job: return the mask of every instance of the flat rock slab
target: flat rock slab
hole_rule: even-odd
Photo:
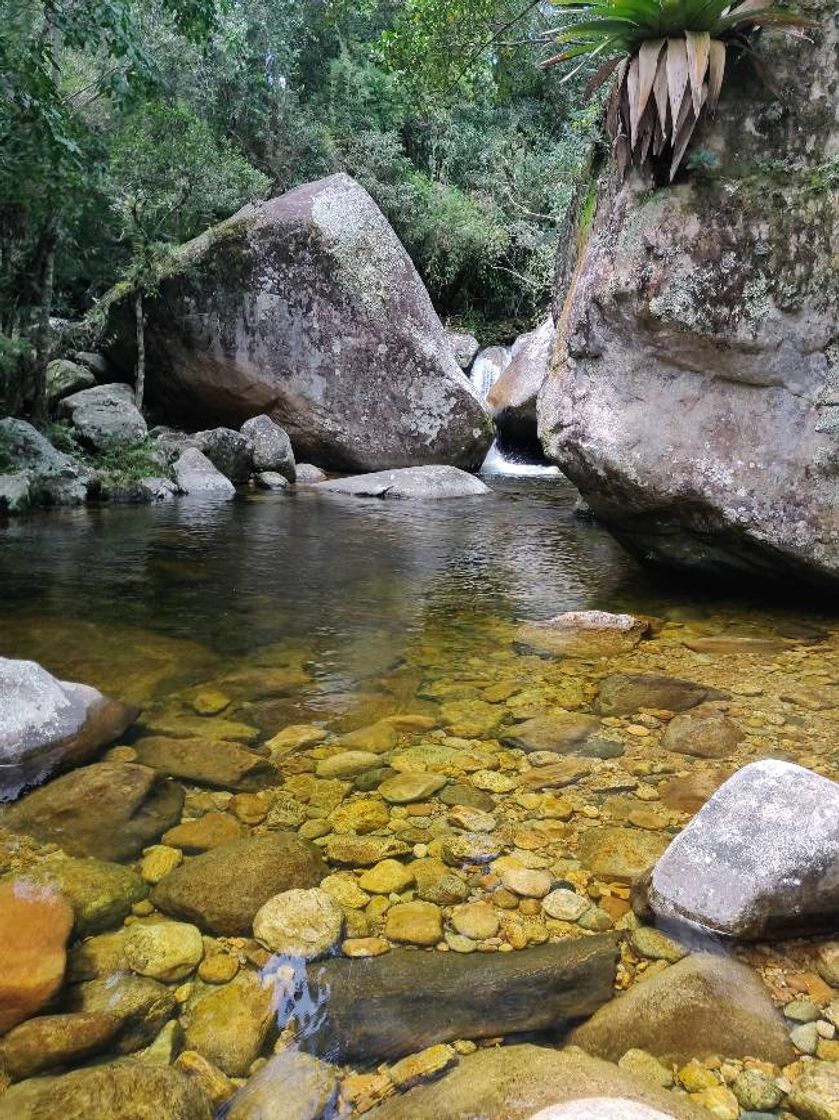
[[[783,1066],[793,1060],[794,1051],[785,1025],[759,978],[745,965],[724,956],[708,953],[695,953],[646,980],[600,1009],[590,1020],[574,1031],[569,1041],[592,1055],[616,1062],[631,1048],[643,1049],[663,1061],[683,1064],[694,1058],[702,1059],[715,1055],[730,1058],[753,1057]]]
[[[839,862],[839,784],[796,765],[778,760],[765,760],[745,766],[725,782],[670,845],[653,870],[648,899],[652,909],[661,919],[686,922],[728,936],[750,940],[834,930],[839,916],[839,883],[835,872]]]
[[[251,791],[262,789],[276,781],[277,773],[270,760],[233,742],[205,740],[199,738],[173,739],[162,737],[148,737],[135,743],[139,762],[167,775],[226,790]]]
[[[462,1059],[457,1067],[440,1080],[418,1086],[407,1093],[390,1099],[367,1114],[371,1120],[532,1120],[542,1110],[590,1101],[595,1098],[624,1102],[662,1114],[668,1120],[708,1120],[708,1113],[684,1097],[678,1097],[609,1063],[591,1057],[574,1048],[559,1050],[526,1044],[479,1051]],[[636,1120],[632,1113],[617,1113],[614,1120]],[[642,1113],[637,1120],[651,1120]],[[566,1119],[578,1119],[572,1111]],[[603,1120],[603,1113],[591,1120]],[[583,1112],[581,1120],[590,1120]]]
[[[661,709],[679,712],[692,708],[706,700],[727,698],[725,694],[709,687],[689,681],[656,674],[613,674],[605,679],[601,684],[596,706],[598,712],[603,715],[614,716],[631,715],[643,708]]]
[[[599,935],[588,938],[547,945],[518,952],[468,955],[397,951],[367,960],[333,960],[309,969],[311,985],[324,993],[325,1016],[321,1026],[305,1042],[305,1049],[334,1061],[396,1058],[439,1042],[490,1037],[537,1030],[565,1031],[611,998],[617,952],[613,935]]]
[[[600,721],[595,717],[580,713],[563,712],[561,711],[533,717],[502,732],[500,738],[504,744],[527,752],[544,751],[563,753],[572,751],[600,728]]]
[[[453,466],[430,465],[377,472],[319,483],[316,487],[318,492],[372,498],[409,499],[434,500],[439,499],[482,496],[492,491],[478,478]]]

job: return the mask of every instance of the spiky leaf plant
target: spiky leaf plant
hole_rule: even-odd
[[[616,83],[607,107],[606,122],[621,175],[633,160],[640,166],[650,158],[669,152],[671,182],[703,113],[715,113],[723,81],[728,48],[737,47],[753,54],[759,73],[762,65],[752,51],[751,40],[756,30],[767,26],[800,36],[813,22],[791,10],[778,8],[773,0],[593,0],[587,4],[578,0],[550,0],[557,7],[587,17],[563,29],[556,40],[564,49],[541,65],[545,68],[579,59],[567,80],[592,58],[605,59],[589,84],[591,91],[616,74]]]

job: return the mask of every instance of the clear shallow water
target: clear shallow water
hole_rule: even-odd
[[[484,499],[418,503],[328,498],[304,490],[292,496],[250,494],[220,505],[183,501],[155,507],[120,507],[54,512],[0,526],[0,655],[35,658],[59,676],[86,681],[143,707],[140,721],[117,749],[122,760],[160,725],[225,736],[224,719],[252,729],[248,746],[266,753],[265,742],[289,725],[312,726],[327,737],[278,760],[276,778],[266,785],[265,806],[282,803],[286,828],[326,821],[317,843],[327,846],[336,809],[381,799],[375,788],[347,790],[340,806],[317,804],[307,784],[319,763],[346,749],[339,737],[400,713],[424,716],[435,730],[401,734],[396,753],[413,751],[407,769],[439,771],[453,784],[468,785],[478,763],[504,779],[498,791],[482,789],[497,823],[492,832],[504,857],[568,883],[612,924],[628,913],[627,885],[611,864],[595,872],[580,857],[591,829],[618,826],[628,835],[668,838],[696,809],[668,792],[672,780],[706,779],[768,754],[781,754],[836,777],[839,625],[826,611],[758,600],[715,599],[641,569],[603,530],[572,515],[575,492],[560,478],[491,479],[493,494]],[[666,720],[644,715],[605,721],[597,733],[615,748],[556,791],[528,793],[529,758],[501,743],[512,724],[554,710],[590,711],[599,683],[610,672],[657,673],[686,678],[731,693],[724,709],[745,736],[723,757],[678,756],[661,748]],[[536,657],[517,643],[518,622],[583,608],[647,613],[661,620],[655,637],[627,655],[593,661]],[[593,931],[572,921],[552,925],[535,898],[501,899],[498,871],[464,857],[461,872],[469,901],[488,902],[498,919],[498,932],[470,948],[503,951],[587,936]],[[370,835],[407,836],[406,866],[454,831],[447,804],[432,794],[424,806],[397,806]],[[807,948],[784,946],[753,959],[778,1003],[804,990],[815,970]],[[185,821],[218,812],[239,822],[246,836],[266,831],[266,816],[231,801],[231,792],[186,779]],[[395,899],[376,895],[347,912],[344,937],[380,939],[391,952],[404,952],[388,934],[387,908]],[[717,656],[690,651],[687,640],[721,634],[781,638],[789,645],[774,653]],[[250,939],[219,937],[215,949],[237,959],[241,973],[267,967]],[[230,694],[230,707],[196,725],[196,692],[214,688]],[[628,952],[617,975],[619,990],[659,964]],[[452,949],[454,906],[442,903],[442,948],[468,953],[470,945]],[[272,690],[263,670],[296,671],[297,684]],[[331,871],[358,886],[364,869],[333,862]],[[15,872],[52,855],[34,850],[6,865]],[[353,1083],[344,1096],[351,1106],[379,1091]],[[192,999],[213,988],[198,977]],[[551,797],[567,803],[558,822]],[[411,885],[398,892],[404,901],[415,896]],[[270,1054],[274,1038],[266,1038],[260,1054]]]

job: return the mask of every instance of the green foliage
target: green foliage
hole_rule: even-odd
[[[153,440],[146,440],[133,445],[119,445],[107,450],[84,456],[84,461],[102,475],[106,485],[112,486],[139,481],[144,478],[166,476],[169,472],[162,464],[160,451]]]
[[[81,458],[83,454],[82,450],[75,436],[75,431],[68,420],[53,420],[46,423],[43,428],[43,434],[57,450]]]
[[[715,111],[723,83],[727,49],[733,44],[750,53],[750,38],[757,29],[774,28],[800,35],[800,28],[813,25],[811,20],[777,6],[773,0],[594,0],[588,3],[577,0],[550,0],[556,7],[587,18],[576,20],[556,37],[562,51],[542,64],[544,68],[572,61],[576,62],[572,75],[596,57],[602,64],[593,79],[595,86],[618,74],[605,118],[622,174],[633,159],[640,164],[667,151],[670,157],[670,180],[674,177],[701,116]]]

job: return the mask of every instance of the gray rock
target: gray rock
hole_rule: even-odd
[[[474,476],[452,466],[430,465],[373,473],[319,483],[317,487],[318,492],[373,498],[436,500],[436,499],[470,497],[485,495],[491,492],[485,484]]]
[[[4,456],[12,465],[14,474],[5,476],[14,480],[5,486],[10,497],[6,499],[6,512],[19,512],[28,505],[45,505],[56,504],[77,505],[85,502],[90,488],[94,485],[94,474],[70,455],[58,451],[45,437],[26,421],[8,417],[0,420],[0,444]],[[23,472],[28,476],[28,496],[23,496],[24,479],[19,477]]]
[[[757,84],[726,83],[719,111],[696,142],[714,166],[710,176],[689,173],[666,190],[651,190],[649,176],[632,175],[620,186],[613,181],[601,197],[574,279],[557,292],[556,307],[564,306],[567,348],[539,395],[540,434],[547,453],[577,485],[599,519],[642,558],[690,571],[835,584],[839,581],[839,379],[835,356],[839,293],[834,270],[839,217],[831,189],[811,190],[839,145],[839,121],[829,87],[836,70],[839,39],[833,0],[812,0],[806,11],[819,25],[813,41],[790,45],[780,35],[765,43],[764,61],[789,97],[790,113],[778,114]],[[771,164],[781,150],[790,170],[780,191]]]
[[[172,481],[164,477],[148,477],[140,480],[138,484],[138,488],[145,499],[149,501],[164,501],[169,500],[177,495],[177,489]]]
[[[63,1075],[30,1079],[12,1087],[0,1099],[0,1120],[45,1120],[49,1117],[61,1117],[65,1120],[91,1120],[95,1117],[110,1120],[172,1120],[211,1120],[213,1111],[208,1099],[196,1083],[174,1069],[152,1066],[137,1060],[126,1060],[115,1063],[77,1070]]]
[[[76,351],[72,356],[74,362],[86,367],[94,374],[97,381],[104,382],[107,380],[109,373],[109,367],[106,358],[100,353],[88,351]]]
[[[89,760],[103,746],[115,740],[136,719],[137,709],[106,697],[90,686],[58,680],[35,662],[0,658],[0,800],[14,798],[25,787],[40,784],[50,776]]]
[[[480,349],[480,345],[477,339],[468,332],[446,331],[449,343],[454,353],[455,359],[462,370],[468,371]]]
[[[297,485],[309,485],[324,481],[327,477],[327,473],[318,467],[308,463],[297,463],[295,471],[295,478],[294,480]]]
[[[0,511],[10,514],[17,514],[25,511],[30,506],[33,477],[33,473],[27,470],[22,470],[11,473],[0,475]]]
[[[666,1062],[684,1063],[692,1059],[723,1055],[729,1058],[754,1057],[783,1066],[793,1060],[794,1052],[783,1021],[760,980],[747,966],[729,958],[709,953],[695,953],[642,982],[597,1011],[592,1018],[574,1031],[569,1040],[591,1054],[615,1062],[630,1048],[640,1048]]]
[[[119,383],[91,387],[66,397],[59,404],[59,414],[70,419],[79,438],[82,442],[98,451],[103,451],[121,445],[130,445],[138,443],[147,437],[147,425],[134,403],[134,394],[130,386]]]
[[[466,1057],[441,1080],[418,1086],[405,1094],[392,1098],[366,1114],[370,1120],[530,1120],[543,1109],[585,1102],[588,1112],[567,1111],[561,1120],[653,1120],[662,1115],[667,1120],[707,1120],[709,1114],[684,1097],[679,1097],[611,1064],[586,1055],[576,1048],[556,1049],[526,1044],[481,1050]],[[615,1112],[615,1102],[630,1104],[634,1112]],[[605,1101],[602,1112],[590,1112],[591,1100]]]
[[[282,196],[247,207],[178,250],[156,298],[148,300],[149,400],[171,416],[201,417],[202,422],[238,425],[258,411],[269,413],[287,430],[298,456],[341,470],[372,470],[445,461],[477,469],[492,439],[491,423],[456,361],[442,326],[410,258],[368,193],[343,173],[298,188]],[[105,300],[109,336],[116,339],[109,355],[119,367],[128,370],[133,360],[133,329],[130,302],[116,291]]]
[[[254,467],[253,446],[251,439],[245,428],[240,432],[224,427],[217,428],[196,432],[190,437],[189,444],[201,451],[217,470],[235,484],[247,481]]]
[[[231,481],[215,467],[205,455],[195,447],[188,447],[181,454],[174,464],[173,471],[178,488],[187,495],[225,499],[232,499],[235,495],[235,487]]]
[[[731,937],[762,940],[777,936],[806,935],[835,929],[839,911],[839,885],[835,871],[839,860],[839,784],[789,762],[765,759],[742,768],[723,784],[675,839],[654,868],[649,888],[649,905],[661,920],[684,922]]]
[[[262,414],[245,421],[240,431],[251,441],[253,449],[253,466],[256,471],[274,472],[283,476],[290,482],[295,482],[295,459],[290,439],[286,431],[269,416]]]
[[[563,1031],[598,1008],[612,996],[617,949],[614,936],[606,934],[527,949],[517,953],[461,954],[420,953],[396,949],[383,956],[369,959],[329,961],[309,968],[310,985],[325,996],[323,1020],[304,1043],[306,1049],[338,1061],[400,1057],[436,1043],[460,1039],[475,1039],[539,1030]]]
[[[225,1113],[225,1120],[320,1120],[331,1115],[338,1097],[338,1081],[336,1068],[298,1050],[287,1049],[276,1055],[230,1100]]]
[[[57,400],[75,392],[92,387],[96,384],[96,379],[89,368],[66,359],[59,359],[48,363],[46,372],[47,384],[47,395],[49,400]]]
[[[256,475],[256,480],[257,486],[261,489],[272,491],[281,491],[286,490],[289,484],[286,478],[282,475],[273,471],[263,471]]]
[[[536,400],[539,392],[548,374],[556,344],[556,330],[553,319],[550,315],[537,329],[521,337],[514,346],[512,360],[493,385],[487,397],[487,404],[498,428],[500,440],[517,446],[538,448]]]

